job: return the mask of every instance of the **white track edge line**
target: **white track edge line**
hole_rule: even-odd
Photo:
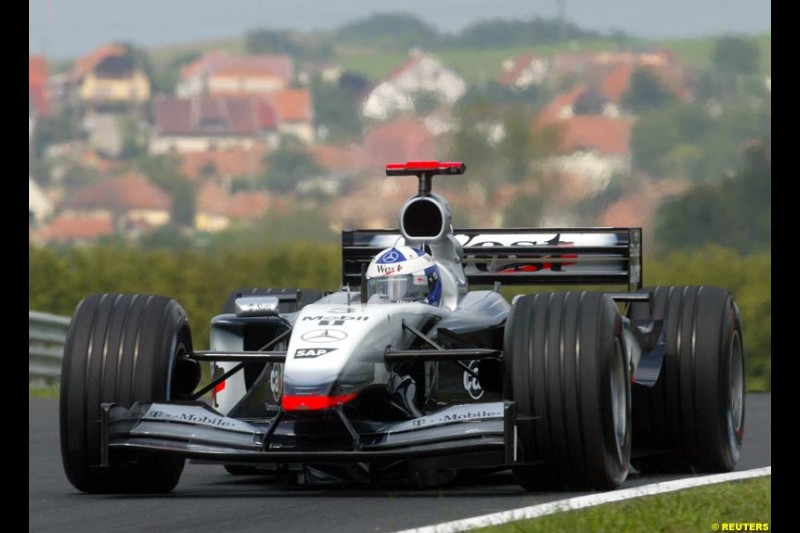
[[[574,510],[646,496],[661,494],[696,487],[731,481],[771,475],[771,466],[749,470],[669,481],[578,497],[495,513],[413,529],[404,530],[398,533],[452,533],[496,525],[504,524],[508,522],[535,518],[561,512]]]

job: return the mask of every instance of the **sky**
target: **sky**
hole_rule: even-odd
[[[457,32],[478,20],[494,18],[512,19],[555,18],[558,12],[556,0],[232,0],[29,0],[29,53],[41,53],[56,59],[73,58],[82,55],[107,42],[126,40],[147,47],[195,41],[238,37],[248,30],[256,28],[310,30],[326,30],[380,12],[404,12],[414,14],[443,32]],[[623,30],[633,35],[650,38],[695,37],[731,33],[750,34],[771,32],[771,4],[769,0],[561,0],[566,2],[567,19],[582,27],[599,31]]]

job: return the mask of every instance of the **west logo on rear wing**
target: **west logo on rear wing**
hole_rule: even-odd
[[[576,284],[627,285],[632,291],[642,287],[641,257],[641,228],[512,228],[508,229],[456,229],[453,236],[461,246],[465,273],[470,284],[482,285],[500,282],[507,285],[562,284]],[[374,255],[402,239],[400,232],[395,230],[352,230],[342,232],[343,270],[343,283],[352,286],[360,286],[362,273]]]

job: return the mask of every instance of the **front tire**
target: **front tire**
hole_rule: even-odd
[[[60,436],[62,460],[66,475],[71,484],[80,491],[91,493],[163,493],[171,491],[177,484],[184,466],[183,457],[158,456],[139,453],[111,454],[109,467],[100,467],[101,442],[99,421],[102,403],[115,403],[128,408],[135,402],[164,401],[190,395],[200,378],[199,364],[184,357],[192,351],[191,335],[186,314],[176,301],[162,296],[126,294],[99,294],[89,296],[79,303],[73,316],[67,334],[62,365],[60,396]]]
[[[630,310],[631,320],[663,320],[666,351],[660,376],[654,387],[634,386],[634,447],[661,453],[643,456],[634,461],[634,466],[644,472],[678,471],[683,472],[729,472],[735,467],[739,459],[744,432],[745,398],[744,350],[741,319],[738,307],[729,291],[714,286],[665,286],[651,289],[651,301],[647,303],[632,303]]]
[[[504,339],[505,379],[510,391],[505,396],[516,401],[518,417],[519,464],[513,467],[518,481],[527,490],[559,488],[608,490],[618,486],[627,478],[631,447],[631,405],[629,368],[623,347],[622,320],[616,305],[607,295],[595,292],[578,291],[529,295],[518,298],[511,309]]]

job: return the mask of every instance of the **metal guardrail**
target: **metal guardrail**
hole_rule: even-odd
[[[57,381],[60,377],[64,345],[70,318],[36,311],[29,311],[29,382],[33,381],[49,383]]]

